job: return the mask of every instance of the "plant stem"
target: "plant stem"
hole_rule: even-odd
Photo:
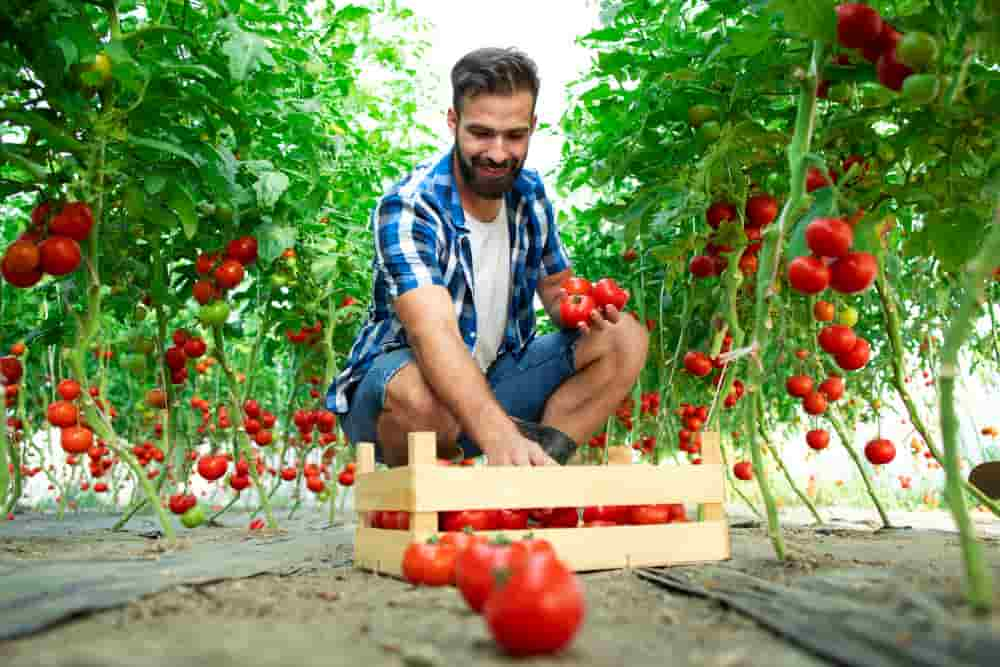
[[[993,604],[992,577],[989,567],[985,562],[970,519],[961,481],[958,422],[954,393],[955,378],[959,371],[959,354],[965,342],[974,329],[975,319],[985,298],[984,283],[992,271],[1000,250],[1000,199],[998,199],[991,229],[979,252],[965,269],[966,288],[959,309],[953,316],[942,346],[939,377],[939,396],[941,427],[944,444],[944,465],[946,476],[946,494],[948,505],[959,532],[966,577],[966,595],[969,603],[976,612],[989,613]]]

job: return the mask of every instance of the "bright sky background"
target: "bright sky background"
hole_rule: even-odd
[[[523,51],[537,63],[541,82],[537,113],[540,124],[557,125],[566,107],[566,85],[589,70],[592,52],[574,43],[577,38],[599,27],[598,0],[507,0],[501,3],[482,0],[401,0],[400,4],[409,8],[433,26],[424,36],[431,44],[426,59],[429,75],[440,83],[432,93],[433,107],[421,111],[421,119],[440,137],[443,148],[452,141],[446,122],[446,113],[451,103],[450,71],[457,60],[470,51],[484,46],[515,47]],[[558,165],[562,140],[550,130],[533,135],[526,165],[545,174]]]

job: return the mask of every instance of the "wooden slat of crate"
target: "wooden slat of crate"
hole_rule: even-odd
[[[499,531],[481,531],[483,535],[503,534],[514,541],[530,533],[537,538],[549,540],[562,561],[575,571],[587,571],[646,566],[657,566],[719,561],[730,558],[728,526],[724,520],[639,526],[620,526]],[[402,554],[413,537],[409,531],[386,530],[360,527],[357,532],[355,546],[355,564],[360,568],[401,577]]]
[[[666,503],[720,503],[724,501],[722,464],[706,464],[699,466],[617,466],[531,467],[451,467],[432,465],[415,465],[359,476],[355,488],[355,502],[358,510],[401,510],[423,512],[465,509],[526,508],[599,505],[628,505]]]

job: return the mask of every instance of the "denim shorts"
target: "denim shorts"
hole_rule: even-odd
[[[509,415],[531,421],[540,421],[547,400],[564,381],[575,373],[575,347],[581,334],[577,329],[552,333],[534,338],[528,345],[521,359],[517,360],[512,354],[505,354],[495,360],[486,373],[486,379],[497,400]],[[376,436],[376,423],[385,403],[386,389],[389,382],[402,367],[409,363],[416,363],[410,348],[401,348],[379,355],[354,391],[350,399],[349,410],[339,421],[346,436],[351,443],[370,442],[375,444],[376,461],[383,462],[381,449]],[[480,449],[468,436],[462,435],[458,441],[468,459],[482,454]]]

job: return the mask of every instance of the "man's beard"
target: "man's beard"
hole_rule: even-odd
[[[505,193],[510,192],[523,167],[523,162],[513,158],[503,163],[497,164],[486,158],[472,158],[467,162],[459,144],[456,139],[455,153],[458,163],[460,172],[466,185],[477,195],[486,199],[500,199]],[[492,178],[482,174],[477,170],[480,166],[490,168],[508,169],[507,173],[500,177]]]

